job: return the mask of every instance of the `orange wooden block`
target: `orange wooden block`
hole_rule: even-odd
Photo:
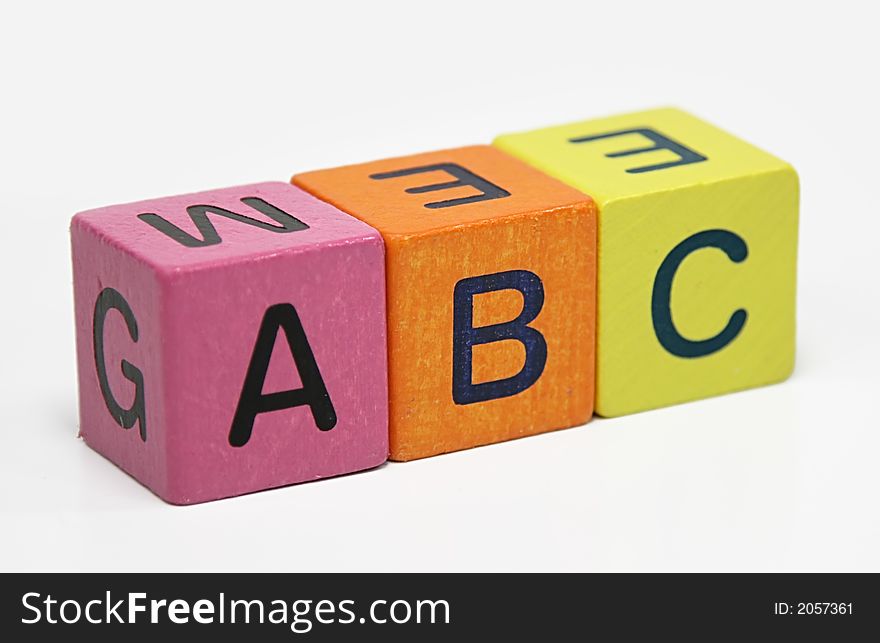
[[[495,148],[478,145],[295,175],[293,183],[377,228],[386,243],[389,362],[390,451],[392,460],[409,460],[581,424],[590,419],[593,410],[596,258],[596,207],[590,198]]]

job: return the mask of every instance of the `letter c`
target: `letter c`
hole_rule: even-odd
[[[746,310],[740,308],[734,312],[723,330],[711,338],[702,340],[690,340],[682,336],[676,329],[671,316],[670,299],[673,279],[681,263],[692,253],[703,248],[716,248],[722,250],[732,262],[739,263],[745,260],[748,255],[748,248],[744,240],[735,233],[720,229],[700,231],[679,243],[665,258],[658,269],[654,282],[651,307],[653,326],[657,338],[665,350],[678,357],[691,358],[706,356],[721,350],[736,338],[744,326],[748,316]]]

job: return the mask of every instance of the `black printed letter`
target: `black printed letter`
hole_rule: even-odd
[[[268,231],[278,233],[286,233],[309,229],[308,225],[258,197],[247,197],[240,199],[242,203],[265,215],[281,225],[274,225],[242,215],[237,214],[218,206],[204,205],[192,205],[185,209],[204,239],[194,237],[155,213],[145,213],[137,215],[139,219],[184,246],[189,248],[210,246],[220,244],[222,240],[206,215],[213,214]]]
[[[410,168],[389,172],[378,173],[370,175],[370,179],[381,180],[437,171],[443,171],[457,179],[447,182],[409,188],[404,191],[410,194],[417,194],[468,186],[476,188],[481,193],[471,196],[427,203],[424,207],[434,209],[449,207],[487,200],[502,198],[510,196],[509,192],[490,182],[457,164],[451,163],[441,163],[439,164]]]
[[[706,161],[706,157],[650,128],[635,128],[594,135],[568,139],[572,143],[582,143],[631,134],[638,134],[652,141],[653,145],[645,147],[605,154],[607,158],[615,158],[645,153],[664,149],[672,152],[679,156],[679,160],[651,165],[627,169],[627,173],[636,174],[669,168],[682,165]]]
[[[128,303],[118,291],[109,287],[103,289],[96,300],[93,318],[93,350],[99,384],[106,405],[115,422],[125,429],[131,429],[137,421],[139,425],[139,434],[142,440],[146,441],[147,430],[146,426],[144,388],[143,374],[140,370],[126,360],[121,360],[121,369],[123,376],[135,385],[135,396],[130,409],[121,408],[112,393],[107,375],[104,353],[104,322],[109,309],[116,309],[121,313],[126,324],[129,335],[134,342],[138,341],[139,332],[136,319]]]
[[[537,381],[543,372],[547,358],[547,345],[542,333],[527,325],[537,318],[544,304],[544,290],[540,278],[534,273],[524,270],[513,270],[461,279],[454,287],[453,302],[453,399],[456,404],[463,405],[512,396],[529,388]],[[520,372],[513,376],[499,380],[474,384],[472,380],[473,346],[504,340],[513,340],[521,342],[527,356]],[[506,289],[517,290],[523,296],[523,309],[515,319],[502,323],[473,328],[473,299],[476,294],[494,292]]]
[[[690,358],[702,357],[719,351],[735,339],[746,323],[747,313],[744,309],[738,309],[731,316],[725,328],[712,338],[697,341],[686,339],[677,332],[672,319],[670,307],[670,295],[676,271],[685,258],[693,252],[702,248],[717,248],[723,251],[732,262],[739,263],[745,260],[748,254],[747,245],[741,237],[727,230],[716,229],[702,231],[689,237],[677,245],[664,259],[655,277],[652,298],[652,319],[655,333],[660,343],[668,352],[679,357]]]
[[[320,431],[333,429],[337,421],[336,415],[310,346],[294,306],[290,304],[278,304],[267,309],[261,324],[229,435],[230,446],[243,447],[250,439],[257,414],[305,405],[309,406],[315,423]],[[299,389],[263,394],[262,390],[279,328],[283,330],[303,386]]]

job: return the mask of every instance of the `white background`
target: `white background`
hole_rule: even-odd
[[[0,20],[0,172],[2,308],[0,315],[0,570],[880,570],[880,423],[877,418],[880,311],[877,280],[880,263],[878,42],[871,2],[785,3],[571,2],[441,2],[247,2],[235,9],[223,3],[5,3]],[[666,105],[681,106],[788,160],[799,170],[802,183],[797,366],[791,381],[772,387],[613,420],[595,420],[584,427],[329,480],[191,507],[170,507],[78,440],[68,220],[77,211],[103,205],[265,180],[286,180],[297,171],[492,140],[499,133]]]

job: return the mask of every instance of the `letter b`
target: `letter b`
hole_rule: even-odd
[[[536,274],[522,269],[466,278],[459,281],[454,288],[453,373],[452,397],[456,404],[463,405],[512,396],[529,388],[540,378],[546,364],[547,345],[542,333],[527,325],[536,319],[544,304],[544,292],[542,282]],[[473,357],[473,347],[504,340],[516,340],[522,344],[526,353],[525,364],[517,375],[502,379],[476,384],[472,383]],[[511,321],[475,328],[473,326],[473,298],[477,294],[499,291],[507,289],[517,290],[523,295],[523,308],[519,315]]]

